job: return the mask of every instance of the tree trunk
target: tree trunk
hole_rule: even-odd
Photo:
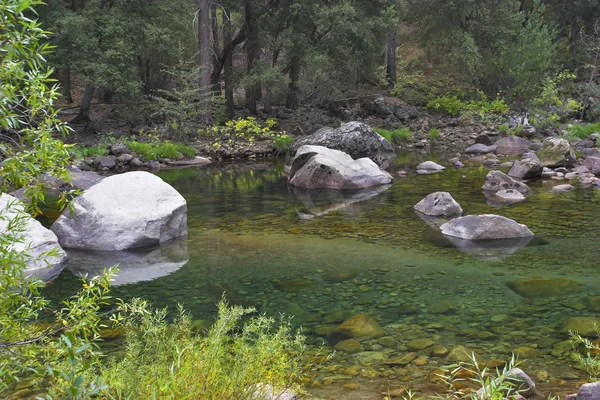
[[[200,106],[199,121],[201,124],[212,125],[211,88],[211,42],[210,19],[209,15],[210,11],[209,0],[197,0],[198,8],[198,43],[199,53],[200,75]]]
[[[220,52],[219,35],[219,31],[217,9],[217,3],[211,3],[210,8],[211,29],[212,37],[212,66],[216,66],[218,62],[218,56]],[[219,96],[221,95],[221,87],[219,78],[214,79],[211,73],[211,78],[212,90],[213,94]]]
[[[70,68],[71,67],[67,66],[61,70],[61,83],[63,95],[66,103],[70,104],[73,102],[71,90],[71,85]]]
[[[272,109],[273,93],[271,87],[265,87],[265,95],[263,105],[264,111],[267,113],[271,113]],[[277,64],[279,55],[280,55],[280,49],[276,48],[273,53],[272,60],[272,67],[275,68]]]
[[[225,96],[227,112],[227,117],[232,120],[235,116],[233,86],[233,59],[231,51],[226,57],[224,64],[225,86]],[[231,26],[230,13],[227,11],[223,11],[223,25],[224,47],[230,46],[232,39]]]
[[[577,65],[578,46],[578,42],[580,34],[579,23],[578,19],[575,15],[572,20],[570,31],[569,43],[572,59],[573,65]]]
[[[91,105],[95,88],[93,84],[89,83],[86,84],[82,101],[79,111],[78,115],[73,119],[72,123],[81,124],[90,122],[90,113]]]
[[[258,40],[258,31],[254,23],[252,12],[251,0],[245,0],[245,20],[247,32],[246,48],[247,64],[247,69],[248,73],[251,73],[256,59],[260,56],[260,50]],[[260,97],[260,87],[258,83],[255,83],[246,88],[246,105],[251,114],[257,114],[257,102]]]
[[[289,78],[288,91],[286,101],[286,107],[295,111],[298,107],[299,103],[298,97],[299,91],[298,83],[300,75],[300,59],[293,59],[290,67],[289,74]]]
[[[397,46],[396,37],[396,31],[395,29],[388,34],[387,43],[387,79],[391,86],[394,86],[396,83],[397,73],[396,50]]]

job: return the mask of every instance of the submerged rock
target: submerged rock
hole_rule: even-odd
[[[347,320],[339,326],[340,332],[349,336],[350,337],[360,341],[375,339],[387,335],[386,331],[379,325],[377,321],[365,314],[358,314]]]
[[[544,167],[564,167],[571,168],[576,162],[576,157],[568,141],[560,138],[546,138],[537,153],[538,158]]]
[[[472,362],[471,358],[473,351],[461,345],[459,345],[452,348],[448,353],[447,360],[453,362]]]
[[[67,268],[76,275],[92,277],[101,275],[105,269],[117,264],[119,265],[119,271],[111,281],[111,286],[118,286],[152,280],[169,275],[183,267],[189,260],[188,245],[186,240],[175,240],[157,247],[122,251],[105,252],[68,249],[69,263]]]
[[[350,353],[359,353],[364,351],[363,347],[359,341],[355,339],[348,339],[337,343],[334,347],[336,350],[345,352]]]
[[[486,260],[497,260],[515,253],[529,244],[533,237],[504,239],[486,240],[468,240],[447,236],[446,239],[455,247],[460,249],[466,254]]]
[[[294,292],[312,289],[314,287],[314,283],[312,280],[301,278],[297,279],[292,279],[280,281],[275,283],[274,285],[276,289],[286,292]]]
[[[552,188],[552,191],[555,192],[566,192],[570,191],[574,189],[574,186],[573,186],[569,184],[563,184],[561,185],[557,185]]]
[[[171,186],[155,175],[145,172],[131,172],[123,174],[111,176],[93,186],[72,202],[74,214],[67,209],[50,228],[57,235],[62,246],[66,248],[107,251],[124,250],[154,245],[187,235],[187,205],[185,199]]]
[[[507,282],[506,285],[512,290],[523,297],[530,298],[536,298],[549,297],[581,292],[585,288],[583,283],[565,278],[526,278]]]
[[[565,320],[560,327],[560,331],[565,333],[574,332],[586,337],[594,337],[598,336],[600,325],[600,317],[572,317]]]
[[[19,218],[22,223],[14,225],[20,232],[12,232],[13,236],[21,237],[21,241],[11,244],[11,250],[20,253],[25,253],[29,256],[25,259],[26,268],[23,272],[27,276],[39,278],[46,281],[51,280],[58,276],[67,263],[68,258],[65,252],[59,244],[57,236],[51,231],[42,226],[42,224],[29,215],[25,210],[25,205],[15,197],[1,192],[0,197],[0,234],[5,235],[15,219]],[[52,250],[54,254],[51,258],[44,254]]]
[[[517,181],[504,173],[500,171],[491,171],[486,175],[486,179],[484,184],[482,190],[486,191],[495,192],[502,190],[512,189],[524,194],[529,191],[529,187],[525,184],[521,182]]]
[[[329,128],[322,128],[312,135],[300,139],[293,144],[290,151],[293,157],[302,146],[307,145],[323,146],[327,148],[341,151],[356,159],[368,157],[380,167],[386,169],[391,165],[396,157],[396,154],[391,144],[366,124],[358,122],[349,122],[337,129]]]
[[[319,146],[302,146],[297,152],[292,162],[288,181],[290,185],[306,189],[326,189],[345,190],[362,189],[371,187],[391,184],[393,180],[390,174],[380,169],[372,160],[365,158],[354,160],[347,154],[338,150],[334,150]]]
[[[428,195],[422,200],[414,206],[414,209],[426,215],[433,216],[449,217],[462,215],[462,208],[453,198],[449,192],[437,192]]]
[[[542,173],[543,167],[540,162],[534,159],[530,158],[526,158],[519,161],[516,161],[511,169],[508,173],[508,176],[515,178],[522,179],[528,179],[540,177]]]
[[[417,167],[417,171],[442,171],[446,169],[445,167],[438,164],[432,161],[425,161],[427,162],[420,163]]]
[[[441,226],[441,230],[444,235],[470,240],[480,240],[501,239],[520,238],[533,237],[534,235],[526,226],[508,218],[491,214],[485,214],[477,216],[468,216],[456,218]]]

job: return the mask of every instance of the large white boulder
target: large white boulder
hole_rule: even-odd
[[[51,227],[52,231],[58,236],[60,244],[66,248],[107,251],[123,250],[159,244],[187,235],[187,202],[175,189],[153,174],[146,172],[131,172],[117,175],[106,178],[86,191],[73,201],[73,214],[67,208]]]
[[[385,139],[374,131],[371,127],[364,123],[358,122],[349,122],[338,128],[324,128],[320,129],[312,135],[300,139],[292,145],[290,151],[293,156],[297,155],[297,151],[303,146],[308,145],[321,146],[342,151],[348,154],[355,159],[359,159],[367,157],[374,161],[377,165],[383,169],[389,168],[397,156],[392,145]]]
[[[375,186],[391,184],[393,179],[390,174],[382,170],[370,158],[363,158],[355,160],[349,155],[341,151],[319,146],[306,145],[299,148],[292,162],[288,182],[292,186],[308,189],[330,189],[341,190],[362,189]]]
[[[26,261],[26,268],[24,272],[25,276],[37,277],[46,280],[50,280],[59,274],[67,263],[67,255],[61,247],[55,234],[29,215],[25,210],[24,204],[13,196],[3,193],[0,196],[0,234],[4,235],[8,233],[9,225],[16,218],[20,218],[21,222],[14,225],[18,228],[18,232],[13,231],[13,235],[20,237],[19,241],[11,245],[13,250],[20,253],[27,254]],[[53,256],[45,256],[49,251],[53,251]]]
[[[504,239],[533,237],[535,235],[524,225],[518,223],[511,219],[501,216],[491,214],[477,215],[473,215],[456,218],[448,222],[440,227],[442,234],[453,237],[470,240],[487,240]]]

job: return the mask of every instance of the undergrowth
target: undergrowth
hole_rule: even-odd
[[[166,319],[166,310],[158,310],[141,315],[126,324],[125,354],[104,367],[101,372],[103,380],[110,385],[102,394],[109,399],[264,399],[266,394],[259,393],[269,385],[273,386],[276,395],[288,388],[296,389],[306,367],[304,338],[301,334],[293,332],[288,321],[283,318],[279,321],[261,315],[248,318],[255,310],[229,305],[223,299],[218,306],[218,319],[203,337],[194,333],[190,316],[181,309],[175,321],[168,323]]]
[[[123,141],[129,148],[133,152],[147,160],[159,160],[165,158],[174,159],[191,158],[195,156],[196,152],[194,148],[183,144],[179,144],[166,141],[155,143],[150,143],[137,141],[131,140],[133,141]]]
[[[385,138],[388,142],[393,143],[400,143],[407,142],[411,140],[413,136],[408,128],[403,128],[396,130],[392,130],[392,131],[381,128],[376,128],[375,131],[381,136]]]
[[[573,125],[569,128],[568,133],[573,136],[577,138],[583,139],[587,139],[591,134],[596,133],[600,133],[600,122],[595,123],[584,125]]]

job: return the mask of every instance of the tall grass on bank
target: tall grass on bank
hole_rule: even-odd
[[[396,130],[391,131],[381,128],[376,128],[375,131],[381,136],[385,138],[388,142],[393,143],[403,143],[407,142],[411,140],[413,136],[408,128],[403,128]]]
[[[215,323],[203,337],[193,332],[191,318],[181,309],[176,320],[172,323],[166,322],[166,310],[159,310],[139,316],[126,327],[125,356],[108,364],[102,371],[102,380],[109,384],[103,395],[110,399],[262,399],[256,392],[265,385],[271,385],[279,393],[287,388],[295,388],[302,375],[305,346],[303,336],[293,332],[288,321],[283,319],[278,322],[263,315],[251,317],[242,326],[241,321],[255,310],[229,305],[223,300],[218,304],[219,314]]]

